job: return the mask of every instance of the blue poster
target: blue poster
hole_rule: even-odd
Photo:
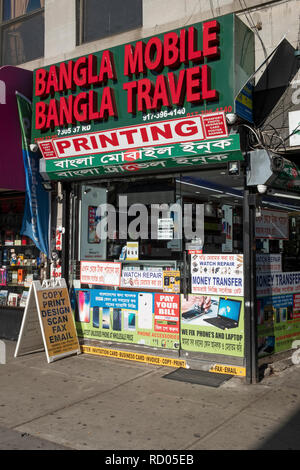
[[[19,93],[16,94],[22,136],[22,148],[26,182],[25,207],[22,226],[21,230],[21,234],[29,237],[34,243],[40,251],[50,257],[49,248],[50,193],[45,190],[42,185],[42,179],[39,170],[39,155],[30,151],[27,139],[30,137],[32,111],[30,101]]]

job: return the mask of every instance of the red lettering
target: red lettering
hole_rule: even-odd
[[[70,124],[75,124],[75,121],[73,113],[73,99],[74,99],[73,95],[70,95],[67,99],[63,96],[60,100],[59,113],[59,117],[60,125],[65,126],[63,125]]]
[[[48,105],[46,103],[42,102],[37,102],[35,108],[35,125],[36,129],[39,129],[44,130],[46,125],[46,117]]]
[[[159,75],[157,78],[155,86],[152,104],[152,109],[161,109],[162,104],[164,106],[170,107],[171,106],[167,83],[167,79],[164,75]]]
[[[151,129],[151,133],[153,140],[159,140],[159,137],[160,135],[167,139],[171,139],[172,137],[172,132],[170,124],[166,123],[163,128],[156,126],[151,126],[150,131]]]
[[[82,138],[74,138],[73,141],[74,149],[76,152],[80,152],[81,150],[82,149],[88,151],[90,151],[91,150],[89,146],[88,145],[88,139],[84,137],[80,137]]]
[[[186,86],[186,71],[182,69],[179,73],[178,80],[177,77],[174,73],[168,73],[169,87],[172,102],[174,105],[183,106],[185,96]]]
[[[178,43],[179,39],[177,34],[173,32],[164,35],[164,66],[177,68],[179,64],[179,56]]]
[[[117,117],[117,111],[113,89],[109,87],[105,87],[102,94],[99,114],[99,118],[102,119],[108,119],[109,115],[111,117]]]
[[[113,57],[113,53],[107,50],[103,52],[101,60],[100,67],[99,80],[101,83],[104,82],[106,83],[108,79],[116,80],[116,76],[115,67]]]
[[[53,65],[52,65],[49,70],[48,78],[47,82],[46,91],[46,95],[52,94],[53,95],[57,92],[59,88],[57,75],[58,71],[58,70],[57,66]]]
[[[76,121],[83,122],[87,122],[88,120],[88,114],[87,105],[88,95],[86,92],[82,92],[77,95],[74,99],[74,105],[73,110]]]
[[[162,71],[163,65],[163,46],[161,40],[157,37],[153,36],[155,37],[150,38],[146,46],[144,56],[146,68],[150,70],[154,70],[158,72]]]
[[[175,125],[175,130],[176,134],[182,137],[191,136],[193,136],[197,134],[198,132],[198,128],[194,121],[185,121],[183,122],[179,122],[179,123]]]
[[[110,136],[109,136],[105,134],[99,134],[99,138],[100,142],[102,148],[106,148],[108,143],[113,146],[118,146],[119,144],[118,137],[116,133],[117,132],[112,132]]]
[[[87,80],[87,57],[81,57],[75,62],[73,70],[73,79],[75,84],[80,87],[85,87],[88,85]]]
[[[214,89],[213,91],[211,88],[211,70],[209,66],[207,65],[203,65],[201,70],[202,74],[202,98],[208,101],[213,101],[217,100],[219,96],[218,92]]]
[[[220,27],[219,23],[215,20],[203,23],[203,52],[204,56],[213,59],[218,59],[220,56],[220,51],[218,47],[219,43],[219,39],[217,35],[220,31]]]
[[[151,97],[153,93],[153,85],[151,81],[149,79],[145,78],[138,81],[138,111],[143,111],[144,113],[147,109],[151,109],[152,107]]]
[[[127,91],[127,112],[129,113],[136,114],[136,101],[137,85],[137,81],[131,81],[133,82],[124,83],[123,85],[123,89]]]
[[[38,69],[35,74],[35,95],[40,97],[43,98],[46,96],[45,89],[46,91],[46,83],[48,72],[44,69]]]
[[[73,89],[75,89],[73,81],[73,70],[74,62],[71,60],[66,63],[62,63],[60,64],[59,73],[59,91],[75,90]]]
[[[127,140],[127,143],[130,145],[134,144],[134,141],[133,134],[137,132],[137,129],[127,129],[123,131],[120,131],[119,134],[121,135],[125,135]]]
[[[46,123],[46,127],[49,128],[53,129],[55,127],[59,126],[59,114],[58,112],[59,106],[58,102],[54,99],[53,99],[49,101],[48,109]]]
[[[98,84],[99,82],[99,78],[97,72],[97,58],[95,55],[91,54],[88,57],[88,83],[91,84]]]
[[[197,63],[203,60],[203,56],[202,51],[197,49],[197,44],[198,32],[193,26],[189,28],[188,33],[188,57],[193,63]]]
[[[124,75],[132,77],[134,73],[135,74],[145,73],[144,56],[145,45],[142,41],[136,42],[135,49],[131,44],[125,45],[124,52]]]
[[[66,149],[70,148],[71,146],[71,142],[66,140],[58,140],[56,143],[56,144],[58,151],[59,154],[64,154]]]
[[[201,95],[200,90],[201,86],[200,79],[200,68],[198,65],[197,67],[191,68],[186,70],[186,98],[188,102],[197,103],[201,102]]]

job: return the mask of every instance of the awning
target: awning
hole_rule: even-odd
[[[178,143],[166,146],[149,147],[121,152],[86,156],[77,158],[55,159],[40,159],[40,173],[45,180],[58,180],[83,179],[124,175],[148,173],[173,169],[184,170],[190,170],[195,167],[227,163],[229,161],[236,161],[243,160],[243,155],[240,148],[240,139],[238,134],[231,134],[225,138],[207,140],[196,142],[190,142]]]
[[[1,121],[0,132],[1,149],[0,158],[0,189],[9,190],[25,191],[25,177],[22,152],[21,135],[18,112],[17,107],[16,90],[30,99],[32,98],[32,89],[33,73],[13,66],[5,66],[0,68],[0,123]]]

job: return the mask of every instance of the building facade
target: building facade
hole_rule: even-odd
[[[298,255],[300,236],[297,156],[300,148],[297,131],[299,123],[300,9],[296,1],[259,1],[130,0],[126,1],[47,0],[43,1],[2,2],[2,63],[34,71],[31,146],[41,156],[40,173],[52,196],[51,224],[50,275],[67,279],[78,334],[88,352],[175,366],[210,369],[215,372],[226,371],[245,377],[248,383],[257,381],[259,365],[274,355],[290,350],[300,336]]]

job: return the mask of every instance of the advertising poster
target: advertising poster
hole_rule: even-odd
[[[256,218],[255,229],[255,234],[256,238],[271,239],[289,239],[289,224],[288,213],[277,211],[263,209],[261,212],[261,216]]]
[[[152,289],[163,290],[163,268],[154,268],[142,270],[138,267],[134,267],[130,268],[124,267],[122,270],[121,282],[121,286],[126,288],[147,289]]]
[[[193,294],[201,293],[202,294],[243,296],[244,292],[243,281],[243,255],[209,254],[193,254],[191,257],[191,269],[192,291]]]
[[[258,357],[263,357],[273,353],[282,352],[291,348],[293,341],[300,339],[300,293],[296,294],[286,294],[262,297],[258,299],[257,303],[258,311]]]
[[[181,346],[183,350],[198,352],[218,354],[240,357],[244,357],[244,301],[242,297],[213,296],[189,294],[187,300],[181,295]]]
[[[225,234],[226,239],[225,243],[222,244],[222,251],[223,253],[228,252],[232,252],[233,244],[233,211],[232,206],[228,205],[223,205],[222,208],[223,213],[222,224],[222,230],[223,234]]]
[[[81,199],[81,211],[82,215],[81,219],[80,248],[80,260],[106,260],[107,240],[105,239],[101,240],[101,237],[98,236],[97,229],[98,224],[101,222],[102,218],[101,212],[99,208],[106,203],[107,196],[106,189],[93,186],[83,185]]]
[[[173,271],[164,271],[163,274],[163,288],[164,292],[176,293],[180,293],[180,272],[181,271],[177,270],[176,271],[172,270]]]
[[[270,354],[280,352],[291,349],[293,341],[300,339],[300,272],[278,272],[270,270],[265,274],[258,273],[256,277],[257,291],[258,333],[258,357],[263,357]]]
[[[111,341],[172,349],[179,349],[179,295],[157,294],[146,292],[119,291],[111,290],[86,289],[75,289],[72,301],[78,336],[86,338]]]
[[[121,280],[121,271],[122,265],[118,262],[97,262],[81,261],[80,268],[80,280],[81,284],[88,284],[108,286],[120,286]]]

